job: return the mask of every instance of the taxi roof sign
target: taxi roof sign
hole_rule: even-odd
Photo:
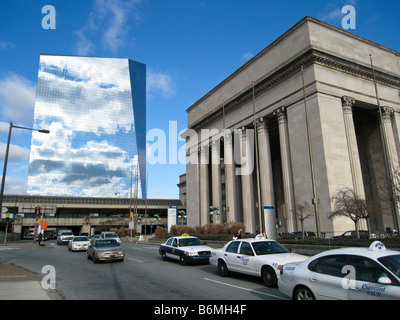
[[[375,241],[370,245],[369,250],[374,251],[386,251],[386,247],[385,246],[382,242],[378,241]]]
[[[184,233],[180,236],[183,237],[189,237],[190,235],[186,233]]]

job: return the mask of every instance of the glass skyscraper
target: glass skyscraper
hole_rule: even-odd
[[[28,173],[27,193],[31,195],[45,195],[95,197],[129,197],[132,185],[134,196],[145,197],[146,191],[146,65],[126,59],[55,55],[42,54],[40,57],[33,127],[50,129],[48,136],[33,132]]]

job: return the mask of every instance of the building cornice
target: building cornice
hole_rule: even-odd
[[[300,72],[301,67],[306,68],[312,65],[322,66],[330,69],[369,81],[373,81],[373,76],[371,67],[360,64],[353,61],[349,61],[325,52],[312,48],[294,59],[277,70],[254,83],[254,95],[256,99],[266,93],[274,87],[291,77]],[[247,88],[228,101],[224,101],[224,108],[225,116],[244,105],[252,101],[253,97],[252,88],[252,83]],[[222,118],[223,108],[222,104],[215,108],[213,112],[207,115],[193,124],[190,128],[196,130],[209,127],[216,121]],[[377,83],[396,89],[400,89],[400,77],[393,74],[389,74],[376,69],[375,72]]]

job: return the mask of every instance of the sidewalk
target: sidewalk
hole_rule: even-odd
[[[62,300],[63,298],[54,290],[44,290],[41,284],[42,278],[22,269],[0,261],[0,300]],[[31,246],[31,244],[23,244],[13,245],[11,247]],[[0,250],[7,247],[0,246]]]

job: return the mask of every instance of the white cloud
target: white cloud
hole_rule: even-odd
[[[13,177],[8,175],[6,177],[5,189],[4,193],[8,195],[25,195],[26,193],[27,187],[27,183],[26,178],[17,177]]]
[[[10,144],[8,160],[9,162],[22,161],[27,161],[29,160],[29,156],[30,150],[26,148],[11,144]],[[5,159],[6,143],[4,143],[0,142],[0,159]]]
[[[6,50],[10,48],[14,48],[14,44],[6,40],[4,41],[0,41],[0,50]]]
[[[128,42],[127,37],[129,33],[132,20],[136,22],[139,18],[138,14],[134,11],[142,0],[96,0],[93,8],[89,15],[88,23],[79,30],[74,32],[78,39],[76,43],[76,53],[83,55],[88,55],[94,52],[96,47],[93,41],[100,40],[103,47],[115,53]]]
[[[246,61],[247,61],[254,57],[254,54],[249,51],[250,52],[243,53],[242,55],[242,59]]]
[[[29,124],[33,123],[33,113],[35,101],[35,84],[20,75],[14,73],[10,73],[0,80],[0,107],[3,118],[9,119],[13,122],[17,122],[17,121]]]
[[[158,94],[165,98],[173,97],[176,93],[175,88],[175,84],[171,76],[167,74],[160,72],[155,72],[149,69],[147,71],[147,76],[146,83],[147,87],[146,89],[148,94],[152,95],[153,94]]]

